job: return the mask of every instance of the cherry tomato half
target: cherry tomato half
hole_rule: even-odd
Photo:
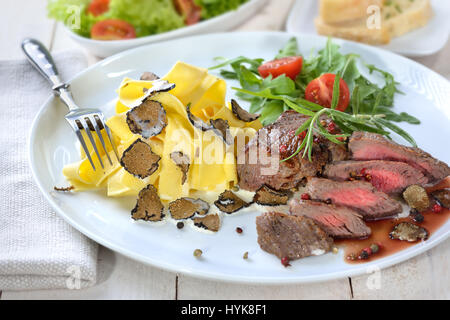
[[[303,62],[303,58],[298,56],[293,57],[288,57],[267,62],[262,65],[258,68],[260,74],[264,79],[270,75],[274,78],[276,78],[284,74],[293,80],[298,76],[302,69]]]
[[[336,75],[334,74],[324,74],[321,76],[311,81],[306,88],[305,95],[305,99],[309,101],[313,102],[327,108],[330,108],[332,103],[333,88]],[[339,101],[336,109],[340,111],[345,111],[349,104],[350,98],[350,94],[348,86],[344,80],[340,78],[339,89]]]
[[[129,23],[119,19],[107,19],[98,22],[92,27],[91,32],[91,38],[98,40],[119,40],[136,38],[136,33],[134,27]]]
[[[109,4],[110,0],[92,0],[88,7],[87,11],[93,15],[96,16],[98,16],[108,11],[109,9]]]
[[[176,9],[179,14],[184,16],[186,25],[191,25],[195,24],[199,22],[201,18],[201,7],[195,4],[193,0],[173,0]]]

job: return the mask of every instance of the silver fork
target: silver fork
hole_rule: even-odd
[[[118,161],[120,161],[117,149],[112,138],[111,131],[106,125],[104,116],[101,111],[96,109],[82,108],[78,107],[74,101],[68,84],[61,81],[55,64],[51,55],[42,43],[34,39],[25,39],[22,43],[22,49],[30,62],[53,86],[52,89],[54,94],[59,97],[64,104],[68,107],[69,112],[65,117],[74,131],[88,159],[94,170],[96,170],[95,166],[86,143],[81,132],[85,132],[98,158],[101,167],[105,168],[97,147],[92,131],[96,133],[108,159],[110,164],[113,164],[109,154],[101,132],[103,128],[107,135],[110,144],[115,154]]]

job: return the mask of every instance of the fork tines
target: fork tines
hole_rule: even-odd
[[[98,112],[85,112],[76,114],[68,115],[66,118],[72,127],[88,159],[94,170],[96,170],[94,162],[91,156],[87,145],[82,134],[82,130],[85,132],[93,148],[101,166],[104,170],[104,165],[92,132],[95,131],[98,138],[110,164],[113,165],[113,163],[106,146],[101,130],[104,129],[109,141],[118,161],[120,161],[118,153],[112,137],[110,129],[106,126],[103,114]]]

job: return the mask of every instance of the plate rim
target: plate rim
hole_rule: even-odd
[[[58,205],[49,192],[44,187],[37,174],[36,162],[34,160],[34,147],[32,143],[39,123],[47,107],[56,97],[50,94],[49,98],[41,105],[32,122],[27,141],[28,159],[34,181],[46,200],[58,214],[62,218],[73,227],[92,240],[104,246],[133,260],[170,272],[184,274],[191,277],[222,282],[261,285],[292,284],[322,282],[367,274],[374,268],[384,269],[415,257],[429,250],[450,237],[450,231],[429,240],[425,243],[416,245],[384,258],[367,263],[359,265],[350,269],[318,275],[300,276],[289,278],[278,278],[269,276],[256,278],[248,278],[244,276],[224,274],[219,275],[215,272],[197,272],[159,260],[152,259],[124,248],[98,236],[83,225],[76,222]],[[162,46],[167,42],[185,41],[191,38],[226,37],[239,35],[243,36],[268,35],[275,35],[318,38],[325,42],[326,37],[316,35],[287,32],[267,31],[259,32],[227,32],[194,36],[154,43],[124,51],[109,57],[92,65],[69,79],[67,83],[71,84],[76,79],[88,73],[93,69],[104,66],[112,62],[153,46]],[[342,39],[334,39],[341,44],[349,42],[379,54],[395,56],[422,69],[432,73],[446,83],[450,87],[450,82],[443,76],[421,64],[405,57],[384,49]]]

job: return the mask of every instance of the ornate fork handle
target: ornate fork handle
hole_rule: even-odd
[[[65,83],[60,79],[58,71],[51,55],[42,43],[34,39],[25,39],[22,43],[22,48],[28,60],[53,86],[52,88],[55,95],[59,96],[60,98],[70,111],[76,110],[80,108],[75,103],[72,96],[69,85]]]

